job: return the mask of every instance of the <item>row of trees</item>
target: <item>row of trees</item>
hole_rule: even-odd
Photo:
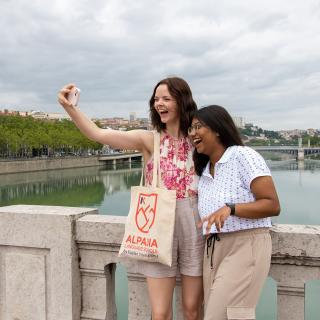
[[[81,154],[90,150],[99,150],[103,146],[86,138],[75,126],[73,122],[68,120],[56,121],[38,120],[31,117],[11,116],[0,116],[0,157],[27,157],[44,155],[49,156],[64,153],[62,154],[70,153]]]
[[[91,141],[81,134],[72,121],[66,120],[58,121],[38,120],[31,117],[11,116],[2,115],[0,118],[0,157],[27,157],[44,155],[48,156],[71,153],[78,154],[83,154],[95,150],[100,150],[102,145]],[[257,140],[251,139],[249,145],[298,145],[298,137],[294,138],[289,142],[280,137],[277,132],[263,130],[259,128],[260,132],[265,134],[268,140]],[[320,145],[320,137],[303,136],[303,145],[307,145],[309,138],[311,146],[316,146]],[[254,134],[248,129],[240,129],[242,135],[252,136]]]

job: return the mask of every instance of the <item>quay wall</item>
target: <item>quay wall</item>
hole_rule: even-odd
[[[51,206],[14,205],[0,208],[0,319],[39,320],[117,320],[117,311],[115,300],[115,291],[116,285],[115,272],[119,262],[125,266],[128,279],[128,320],[150,320],[150,310],[145,279],[139,272],[138,263],[118,258],[118,252],[124,232],[126,217],[99,215],[97,209]],[[305,311],[305,285],[309,280],[320,280],[320,226],[290,225],[276,225],[271,229],[272,245],[273,243],[271,268],[269,274],[277,284],[277,320],[303,320]],[[181,288],[178,281],[176,291],[176,320],[183,320],[181,308]]]
[[[102,166],[106,164],[98,160],[100,158],[97,156],[91,156],[89,157],[77,157],[63,158],[59,158],[31,159],[16,160],[4,161],[0,161],[0,174],[16,173],[25,172],[37,171],[48,170],[62,169],[71,168],[88,167],[93,166]]]

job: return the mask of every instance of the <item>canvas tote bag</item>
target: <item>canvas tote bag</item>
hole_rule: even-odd
[[[152,186],[142,186],[144,172],[143,170],[140,185],[131,187],[131,197],[130,208],[125,228],[125,232],[118,256],[151,262],[158,262],[166,265],[171,266],[172,262],[172,245],[175,220],[176,198],[176,191],[160,188],[160,134],[154,131],[153,177]]]

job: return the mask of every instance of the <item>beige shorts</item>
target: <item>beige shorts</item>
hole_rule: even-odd
[[[191,276],[202,276],[203,264],[204,237],[202,235],[202,229],[196,226],[200,219],[199,217],[196,198],[186,198],[184,199],[177,199],[175,221],[175,225],[173,241],[172,260],[172,265],[171,267],[158,263],[154,263],[139,261],[139,271],[147,277],[159,278],[174,277],[180,274]]]
[[[268,228],[259,228],[227,233],[218,234],[220,240],[212,241],[208,249],[208,241],[206,241],[204,256],[204,268],[203,275],[205,307],[205,320],[250,319],[255,319],[255,308],[258,302],[261,290],[268,275],[270,266],[272,246],[271,239]]]

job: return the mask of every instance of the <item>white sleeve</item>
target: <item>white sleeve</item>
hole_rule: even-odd
[[[237,155],[238,160],[240,176],[242,182],[247,189],[250,190],[250,186],[252,181],[256,178],[260,176],[271,176],[270,170],[262,156],[250,147],[239,147],[238,157]]]

